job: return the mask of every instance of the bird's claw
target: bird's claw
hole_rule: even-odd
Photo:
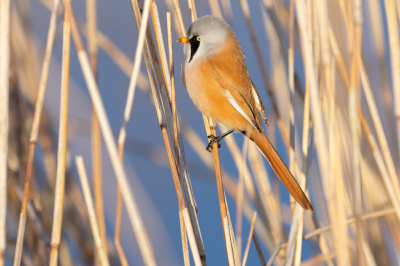
[[[207,136],[210,140],[208,146],[206,148],[207,151],[212,152],[213,147],[212,147],[214,143],[218,143],[218,148],[222,147],[221,146],[220,141],[218,138],[218,137],[215,136],[211,134],[212,135]]]

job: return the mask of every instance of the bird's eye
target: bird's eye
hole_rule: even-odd
[[[199,35],[196,39],[198,40],[196,41],[201,41],[202,39],[201,35],[200,37]]]

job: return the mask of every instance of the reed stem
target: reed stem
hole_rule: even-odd
[[[10,53],[10,0],[2,0],[0,3],[0,52],[1,56],[0,63],[0,266],[4,266],[4,254],[6,250],[6,225],[7,203],[7,186],[8,166],[7,162],[8,154],[8,138],[9,94],[9,75]]]

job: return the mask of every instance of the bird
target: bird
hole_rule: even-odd
[[[255,143],[269,162],[274,171],[300,206],[306,210],[314,211],[312,205],[294,177],[264,132],[261,120],[268,126],[268,120],[262,100],[255,86],[250,77],[246,64],[244,54],[233,30],[224,20],[207,14],[193,22],[187,32],[187,37],[182,37],[177,41],[183,43],[184,56],[181,66],[181,74],[184,85],[193,103],[202,114],[212,119],[227,131],[218,137],[211,135],[207,150],[211,151],[213,143],[217,143],[220,148],[220,141],[226,136],[233,132],[241,132]]]

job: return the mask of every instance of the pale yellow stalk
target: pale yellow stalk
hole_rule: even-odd
[[[69,79],[70,57],[70,31],[71,31],[69,22],[65,17],[64,21],[63,40],[62,76],[61,81],[60,117],[59,128],[58,148],[57,157],[57,166],[56,181],[53,216],[53,222],[51,240],[51,244],[50,265],[56,266],[58,261],[58,255],[62,229],[64,195],[65,183],[66,162],[67,140],[68,109],[69,97]]]
[[[394,0],[384,0],[386,14],[388,29],[388,33],[390,52],[391,71],[393,91],[394,103],[394,112],[396,117],[397,129],[398,154],[400,157],[400,74],[400,49],[398,29],[398,22],[396,19],[396,8]]]
[[[30,137],[30,142],[28,155],[28,159],[24,189],[24,195],[19,219],[17,240],[14,259],[14,266],[19,266],[21,261],[24,237],[26,221],[26,216],[27,204],[29,199],[30,185],[33,169],[33,162],[34,152],[38,136],[39,130],[40,119],[42,111],[49,70],[51,54],[52,52],[57,20],[57,10],[59,6],[60,0],[54,0],[53,6],[51,14],[45,52],[44,56],[39,85],[35,108]]]
[[[103,136],[118,182],[120,186],[130,220],[144,261],[146,265],[156,265],[156,263],[150,242],[149,241],[147,234],[132,193],[125,172],[119,159],[116,145],[106,113],[100,96],[97,87],[89,62],[86,52],[83,50],[83,46],[72,11],[69,0],[63,0],[64,6],[71,24],[72,33],[77,50],[79,62],[81,66],[95,110],[99,120],[100,126]]]
[[[83,192],[86,204],[87,209],[89,214],[89,219],[94,239],[95,244],[100,260],[101,266],[108,266],[109,264],[108,258],[104,247],[102,243],[99,227],[95,212],[92,198],[91,194],[88,180],[82,156],[76,156],[76,162],[80,179]]]
[[[95,204],[103,247],[107,254],[107,237],[105,221],[103,197],[103,191],[102,168],[103,165],[102,160],[101,145],[102,147],[101,134],[99,124],[96,114],[92,111],[92,159],[93,179],[93,183]],[[97,25],[96,4],[96,0],[86,0],[87,28],[88,53],[93,73],[97,80]]]
[[[240,265],[244,266],[246,265],[248,254],[251,242],[253,235],[254,229],[254,225],[256,220],[257,214],[258,213],[254,212],[253,217],[251,221],[251,225],[247,242],[245,250],[243,257],[242,264]]]
[[[0,61],[0,266],[4,266],[4,255],[6,248],[6,225],[7,203],[7,178],[8,166],[7,162],[8,152],[8,119],[9,111],[8,113],[9,103],[9,73],[10,51],[10,0],[2,0],[0,3],[0,52],[1,56]]]

